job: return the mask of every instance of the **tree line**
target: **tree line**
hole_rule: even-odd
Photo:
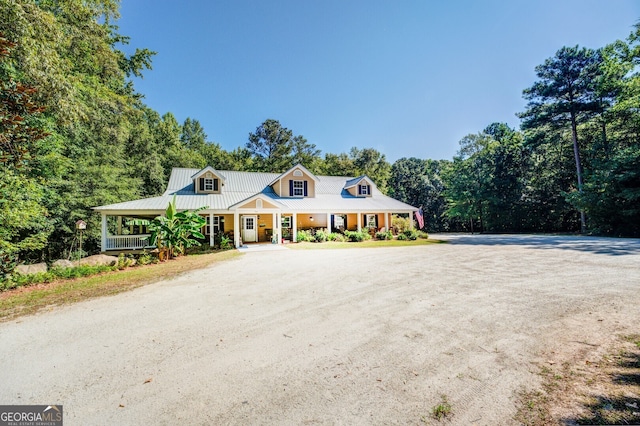
[[[188,118],[181,123],[169,112],[162,115],[147,106],[130,81],[151,69],[154,52],[143,48],[128,56],[120,49],[129,42],[114,23],[119,16],[119,0],[0,0],[0,258],[3,264],[68,257],[76,235],[74,223],[81,218],[88,223],[85,246],[89,252],[99,250],[100,218],[90,207],[162,194],[173,166],[199,168],[209,165],[221,170],[281,172],[299,162],[316,174],[352,176],[369,175],[383,192],[423,209],[427,231],[538,232],[590,232],[618,235],[640,235],[640,146],[638,142],[640,78],[636,66],[640,58],[639,27],[626,39],[596,50],[565,46],[536,69],[538,80],[523,93],[529,104],[521,116],[520,130],[496,122],[461,140],[458,154],[451,160],[403,158],[389,164],[384,154],[374,149],[354,147],[340,154],[323,153],[316,145],[270,118],[257,126],[244,144],[230,151],[209,140],[198,119]]]

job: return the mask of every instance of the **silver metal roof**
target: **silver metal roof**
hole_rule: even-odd
[[[173,168],[167,188],[162,196],[136,200],[95,207],[97,211],[114,213],[123,212],[133,215],[136,211],[153,212],[163,212],[176,193],[176,207],[180,210],[192,210],[205,206],[207,211],[229,211],[231,207],[260,193],[266,198],[282,205],[282,212],[331,212],[335,213],[358,212],[394,212],[398,213],[415,211],[417,208],[384,195],[373,184],[371,197],[354,197],[344,189],[347,184],[361,178],[330,176],[316,176],[315,197],[290,198],[277,196],[269,185],[281,175],[276,173],[241,172],[235,171],[215,171],[226,177],[220,194],[195,194],[192,177],[202,169]]]

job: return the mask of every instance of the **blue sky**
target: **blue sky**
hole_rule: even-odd
[[[210,139],[229,151],[246,143],[248,134],[270,117],[327,153],[347,152],[351,147],[379,149],[391,163],[401,157],[450,159],[458,150],[458,141],[467,134],[479,132],[492,122],[505,122],[516,128],[520,124],[515,114],[525,109],[521,91],[535,82],[534,68],[563,46],[578,45],[595,48],[626,37],[640,18],[640,0],[449,0],[366,1],[352,0],[311,1],[301,0],[263,1],[227,0],[122,0],[120,32],[132,38],[126,52],[142,46],[158,52],[144,78],[134,82],[148,105],[160,113],[172,112],[181,123],[187,116],[200,121]]]

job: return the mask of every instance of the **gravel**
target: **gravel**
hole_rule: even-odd
[[[429,412],[446,396],[451,406],[451,424],[512,425],[519,392],[539,385],[536,366],[552,353],[570,352],[584,355],[609,341],[613,335],[636,332],[640,317],[640,240],[549,236],[432,235],[449,240],[450,244],[392,248],[264,251],[249,252],[236,259],[118,295],[61,307],[0,325],[0,404],[63,404],[65,425],[160,424],[420,424],[433,422]]]

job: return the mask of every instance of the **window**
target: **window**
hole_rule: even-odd
[[[341,229],[345,227],[344,222],[344,217],[340,215],[335,215],[334,218],[334,222],[333,226],[336,228],[340,228]]]
[[[282,228],[284,229],[291,228],[291,216],[283,216],[282,219]]]
[[[303,175],[302,171],[301,171],[298,169],[297,169],[293,172],[293,176],[296,177],[302,177]]]
[[[218,191],[218,179],[210,178],[204,178],[204,191],[212,192],[214,191]]]
[[[221,218],[221,216],[214,216],[213,219],[213,230],[215,235],[217,235],[221,232],[223,232],[223,228]],[[207,225],[203,226],[202,233],[205,235],[210,235],[210,216],[206,216],[206,224]]]
[[[366,227],[369,228],[377,228],[377,216],[374,214],[367,214],[366,217]]]
[[[304,183],[305,182],[296,180],[297,181],[293,181],[293,196],[303,196],[304,194]]]
[[[256,208],[258,209],[262,209],[263,207],[263,200],[259,199],[257,199],[256,202]]]
[[[361,184],[360,186],[359,184],[359,189],[358,191],[359,195],[370,195],[369,185],[365,184]]]

